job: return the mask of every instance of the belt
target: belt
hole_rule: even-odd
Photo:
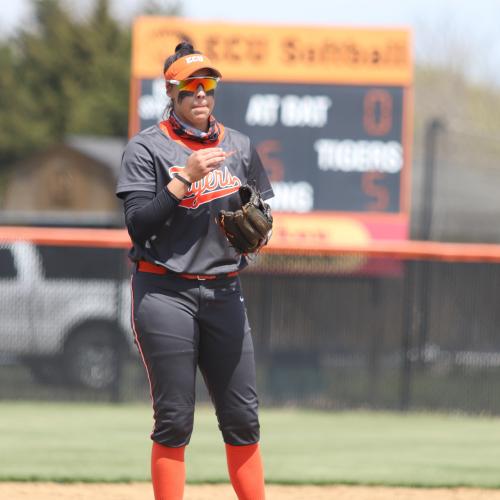
[[[238,271],[222,274],[199,274],[177,273],[173,272],[162,266],[151,263],[147,261],[141,260],[136,263],[136,267],[137,271],[144,272],[161,275],[167,275],[167,274],[179,277],[184,279],[195,280],[213,280],[237,276],[238,275]]]

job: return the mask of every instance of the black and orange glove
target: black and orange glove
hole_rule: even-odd
[[[247,254],[256,252],[269,241],[272,231],[273,220],[270,207],[262,198],[259,192],[249,185],[244,185],[239,188],[239,195],[242,203],[241,208],[235,211],[226,211],[222,210],[218,215],[218,221],[224,232],[230,244],[241,254]]]

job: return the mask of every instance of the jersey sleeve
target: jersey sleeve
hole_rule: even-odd
[[[119,197],[122,193],[133,191],[146,191],[156,193],[156,177],[153,156],[147,146],[140,140],[133,138],[127,145],[123,153],[120,171],[116,189],[116,193]]]
[[[264,200],[274,197],[274,193],[272,189],[270,181],[264,168],[261,160],[255,148],[251,145],[250,157],[250,161],[248,171],[248,179],[250,182],[254,182],[262,197]]]

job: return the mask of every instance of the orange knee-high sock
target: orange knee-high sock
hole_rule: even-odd
[[[263,466],[259,447],[258,443],[253,445],[235,446],[226,444],[226,454],[229,474],[231,482],[239,500],[264,500],[265,498]]]
[[[164,446],[154,442],[152,447],[151,464],[151,470],[153,487],[155,500],[183,500],[185,480],[185,463],[184,458],[185,446],[176,448]]]

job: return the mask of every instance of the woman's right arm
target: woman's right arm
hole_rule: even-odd
[[[166,220],[170,217],[180,200],[170,193],[170,192],[165,186],[156,196],[154,192],[142,191],[132,191],[124,193],[120,196],[124,201],[125,221],[129,234],[133,240],[142,244],[147,240],[160,231]]]

